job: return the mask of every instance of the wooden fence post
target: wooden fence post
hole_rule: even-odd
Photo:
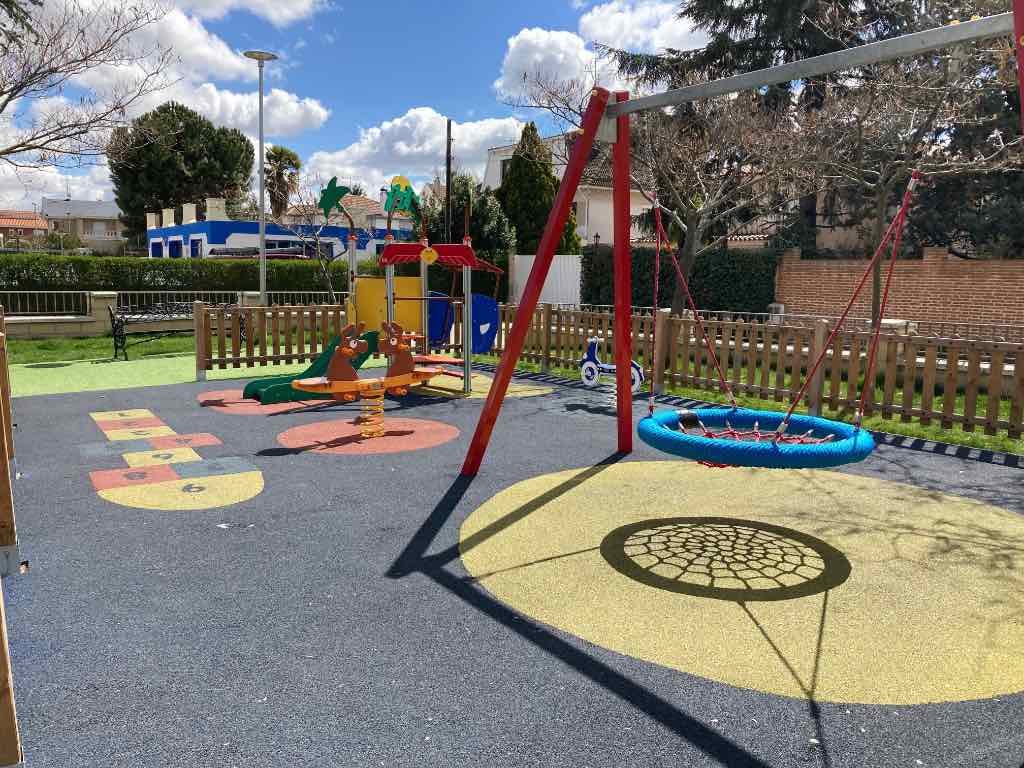
[[[196,375],[196,382],[206,381],[207,353],[207,347],[209,340],[205,332],[206,325],[205,320],[205,305],[198,301],[193,304],[194,335],[195,341]]]
[[[0,765],[5,766],[23,765],[23,758],[16,712],[8,637],[7,620],[2,590],[0,585]]]
[[[550,369],[551,333],[552,305],[549,303],[543,303],[541,312],[542,332],[541,373],[548,373]]]
[[[652,355],[652,388],[655,394],[662,394],[664,390],[664,376],[666,368],[666,361],[670,348],[670,344],[675,342],[669,336],[669,330],[671,326],[670,317],[671,309],[656,309],[654,316],[654,327],[655,343]]]
[[[3,438],[6,444],[7,457],[9,461],[15,459],[15,449],[13,437],[13,418],[11,402],[12,395],[10,381],[6,345],[6,331],[2,330],[0,334],[0,411],[0,417],[3,421]]]
[[[816,371],[809,385],[808,391],[809,401],[809,413],[814,416],[820,416],[822,411],[822,401],[825,369],[824,362]],[[819,319],[815,322],[813,335],[809,351],[808,365],[812,366],[825,349],[829,333],[829,321],[824,319]],[[800,366],[800,355],[798,349],[793,366]]]

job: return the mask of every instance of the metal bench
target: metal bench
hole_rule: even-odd
[[[161,302],[142,307],[108,307],[109,312],[115,360],[121,355],[127,360],[127,347],[171,336],[194,335],[194,328],[129,330],[130,325],[174,321],[189,320],[193,319],[193,305],[188,302]],[[245,340],[246,330],[244,315],[240,315],[241,338]],[[238,309],[238,304],[221,304],[216,306],[227,309]],[[129,336],[136,339],[129,342]]]

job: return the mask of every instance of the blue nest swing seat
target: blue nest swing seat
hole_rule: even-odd
[[[796,414],[789,416],[787,434],[776,440],[775,432],[785,417],[784,413],[737,408],[701,408],[691,412],[705,428],[696,434],[687,432],[680,425],[679,411],[663,411],[642,419],[638,426],[638,437],[653,447],[670,454],[716,466],[740,466],[787,469],[831,467],[861,461],[875,449],[874,439],[867,430],[848,424],[811,416]],[[712,428],[721,428],[724,433],[712,433]],[[756,433],[760,439],[748,439]],[[747,439],[739,439],[740,431]]]

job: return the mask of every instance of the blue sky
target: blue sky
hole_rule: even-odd
[[[524,73],[542,72],[562,78],[586,78],[594,66],[593,41],[633,50],[658,50],[665,47],[694,47],[702,39],[675,18],[676,3],[666,0],[404,0],[174,0],[163,19],[139,35],[139,43],[171,45],[177,60],[170,74],[177,82],[137,105],[137,113],[172,99],[188,104],[219,124],[238,128],[255,140],[257,129],[256,66],[240,54],[251,47],[279,52],[282,60],[268,64],[266,115],[267,140],[296,149],[312,182],[337,176],[362,183],[371,191],[392,175],[403,173],[419,185],[443,165],[445,116],[453,118],[456,156],[460,166],[482,176],[487,147],[515,142],[525,120],[537,119],[545,133],[555,128],[543,115],[512,107]],[[33,178],[0,176],[0,195],[8,207],[23,207],[43,194],[62,194],[69,183],[75,198],[112,197],[106,168],[101,165],[81,172],[45,172]],[[615,73],[605,72],[602,84],[614,85]],[[103,79],[77,83],[85,89]]]

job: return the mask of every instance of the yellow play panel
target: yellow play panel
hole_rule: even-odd
[[[125,506],[151,510],[175,511],[202,510],[226,506],[253,498],[263,490],[264,485],[262,473],[258,471],[246,472],[184,479],[97,490],[98,495],[105,500]]]
[[[415,393],[432,396],[467,397],[463,392],[463,381],[457,377],[441,376],[434,379],[427,385],[417,387],[411,391]],[[550,394],[554,391],[551,386],[511,381],[507,391],[507,397],[532,397]],[[472,399],[482,399],[486,398],[492,382],[492,378],[475,372],[472,377],[472,392],[468,397]]]
[[[709,470],[690,462],[632,462],[554,473],[518,483],[495,496],[469,516],[459,533],[463,564],[482,587],[523,614],[620,653],[732,685],[775,694],[836,702],[903,705],[980,699],[1024,691],[1024,516],[977,502],[901,484],[825,471]]]

